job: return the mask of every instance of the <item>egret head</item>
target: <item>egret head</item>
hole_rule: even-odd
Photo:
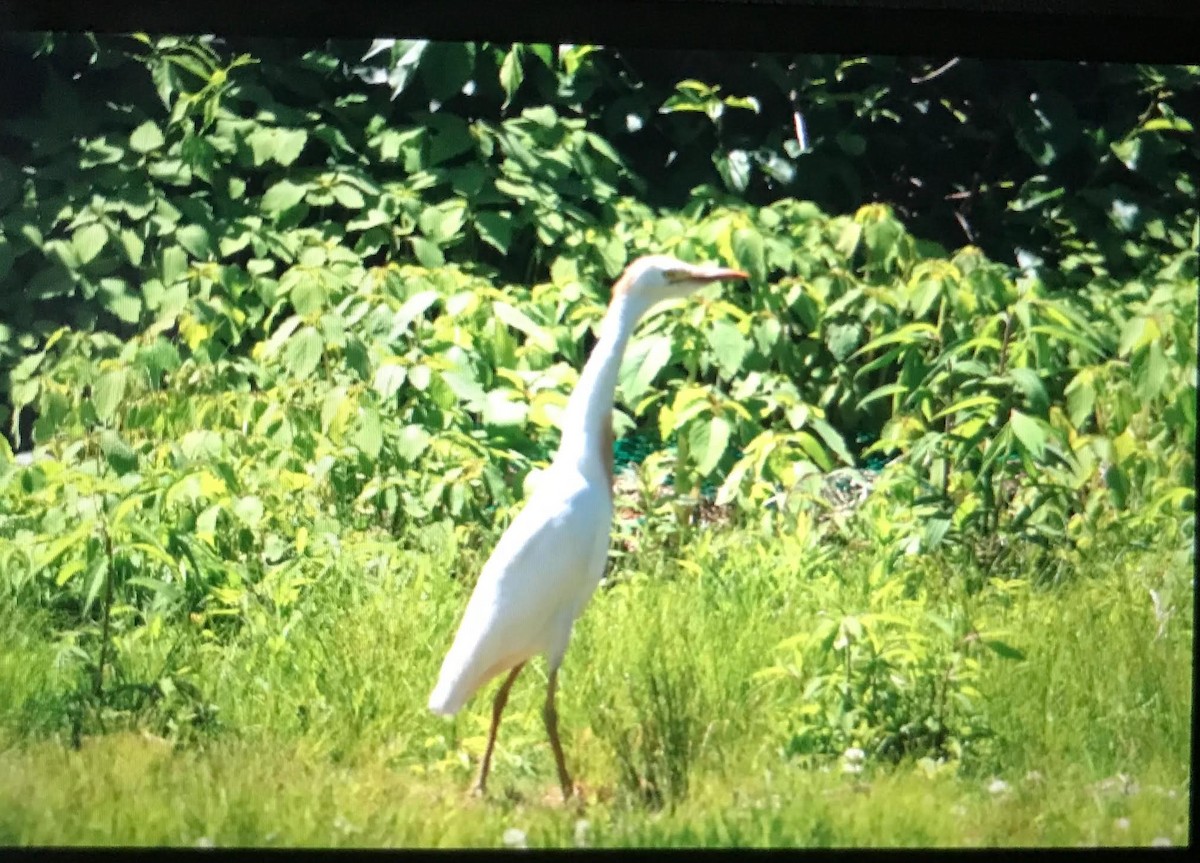
[[[625,294],[647,308],[662,301],[686,297],[698,289],[714,281],[740,279],[749,277],[743,271],[713,264],[691,264],[666,255],[652,255],[641,257],[632,262],[614,287],[614,296]]]

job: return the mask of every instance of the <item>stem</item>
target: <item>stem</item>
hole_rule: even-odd
[[[999,361],[998,373],[1002,376],[1005,372],[1009,345],[1010,344],[1012,324],[1012,313],[1005,313],[1005,327],[1003,335]]]
[[[107,530],[102,528],[104,539],[106,556],[108,561],[105,579],[105,594],[103,603],[100,653],[96,671],[95,688],[95,694],[99,700],[103,695],[103,674],[107,659],[109,643],[110,613],[112,603],[114,574],[115,563],[113,558],[111,538]]]

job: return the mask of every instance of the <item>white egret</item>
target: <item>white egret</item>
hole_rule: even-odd
[[[494,697],[490,730],[474,791],[483,794],[500,721],[512,685],[527,660],[544,653],[548,659],[549,677],[543,715],[565,800],[573,792],[558,735],[555,697],[558,673],[574,623],[602,578],[608,550],[612,517],[613,445],[612,413],[616,380],[625,348],[640,318],[660,301],[684,297],[713,281],[747,278],[743,271],[714,265],[695,265],[657,254],[634,260],[615,284],[599,337],[565,409],[560,447],[525,504],[501,537],[483,568],[429,700],[429,709],[440,715],[454,715],[480,687],[501,673],[508,673]]]

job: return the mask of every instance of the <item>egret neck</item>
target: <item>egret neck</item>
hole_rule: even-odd
[[[575,467],[585,475],[602,468],[608,476],[608,487],[611,491],[613,460],[613,434],[611,421],[618,373],[629,340],[639,320],[648,309],[645,299],[629,291],[621,280],[614,287],[613,298],[602,322],[600,336],[587,361],[565,409],[560,446],[554,460],[555,465]]]

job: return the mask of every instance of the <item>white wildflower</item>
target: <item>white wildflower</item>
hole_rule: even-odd
[[[528,848],[526,833],[518,828],[509,828],[504,831],[502,841],[505,846],[511,848]]]

